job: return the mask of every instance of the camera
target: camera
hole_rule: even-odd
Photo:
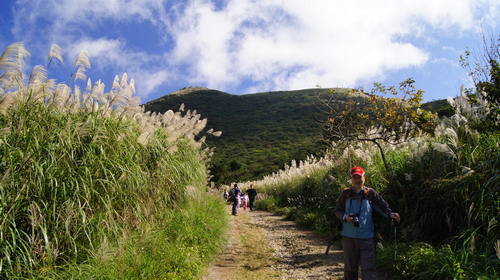
[[[354,226],[355,227],[359,227],[360,223],[359,225],[359,218],[358,216],[353,214],[349,214],[349,218],[350,217],[354,220],[352,221]]]

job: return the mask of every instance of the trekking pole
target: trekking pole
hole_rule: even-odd
[[[396,222],[393,218],[391,221],[392,228],[393,226],[394,243],[394,252],[393,259],[394,263],[396,263],[398,258],[397,245],[397,220]]]
[[[328,238],[327,241],[327,247],[325,253],[325,255],[329,255],[328,254],[333,243],[334,235],[333,233],[330,233]]]
[[[334,230],[335,228],[339,229],[338,228],[337,226],[332,226],[332,230],[329,233],[329,235],[327,241],[327,247],[325,253],[325,255],[328,255],[331,247],[333,244],[334,239],[335,235]]]

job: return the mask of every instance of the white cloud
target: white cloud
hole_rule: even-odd
[[[81,50],[87,50],[89,54],[91,62],[91,67],[93,71],[104,72],[115,71],[114,74],[119,74],[127,72],[130,77],[135,79],[136,93],[142,97],[146,97],[157,89],[162,85],[166,84],[175,76],[166,69],[167,68],[157,64],[166,59],[162,56],[154,55],[143,52],[134,52],[126,48],[125,44],[118,40],[113,40],[101,38],[94,40],[88,38],[74,43],[68,46],[69,61],[74,61]]]
[[[426,40],[427,32],[438,30],[446,32],[453,30],[458,34],[477,25],[473,1],[444,0],[440,1],[428,0],[404,1],[395,0],[375,1],[339,1],[326,0],[320,1],[280,0],[255,1],[231,0],[221,9],[215,9],[209,1],[198,0],[193,2],[175,25],[173,36],[177,44],[174,53],[178,61],[190,61],[197,81],[206,81],[208,86],[222,89],[237,85],[241,79],[252,79],[263,84],[262,90],[287,89],[310,87],[317,83],[324,85],[352,85],[358,81],[384,75],[384,71],[425,65],[430,57],[430,53],[403,39],[409,38]],[[244,8],[234,9],[235,5]]]
[[[427,46],[437,43],[436,35],[460,36],[466,32],[473,32],[477,25],[497,26],[500,2],[492,0],[360,0],[356,1],[334,0],[221,0],[216,2],[207,0],[176,1],[158,0],[80,0],[77,5],[74,0],[17,0],[13,32],[28,42],[38,40],[38,49],[47,50],[51,42],[57,42],[66,50],[70,50],[70,62],[83,47],[89,51],[93,65],[97,70],[112,69],[114,73],[127,72],[136,79],[139,94],[146,96],[162,86],[172,84],[178,81],[230,91],[241,89],[242,81],[251,81],[253,91],[281,90],[313,87],[317,84],[324,86],[355,86],[360,82],[380,78],[396,70],[421,66],[440,59],[431,54]],[[125,24],[148,22],[155,30],[144,30],[158,36],[158,43],[165,50],[150,51],[149,46],[135,47],[125,33],[120,37],[110,29]]]
[[[123,63],[121,58],[124,51],[122,47],[122,43],[118,40],[110,40],[102,38],[93,39],[87,38],[82,40],[78,41],[67,46],[68,50],[68,54],[70,58],[74,58],[79,54],[81,50],[87,50],[89,53],[89,55],[92,59],[94,65],[96,60],[98,61],[97,66],[102,67],[106,65],[111,65],[116,64],[120,65]]]
[[[436,64],[446,64],[452,66],[453,68],[460,69],[461,66],[460,65],[457,61],[446,58],[436,58],[431,61],[431,63]]]

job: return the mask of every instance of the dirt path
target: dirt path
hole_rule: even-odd
[[[285,220],[281,217],[265,211],[240,211],[238,216],[231,216],[231,226],[229,232],[229,241],[227,247],[217,261],[207,271],[202,280],[267,279],[341,279],[343,266],[342,261],[342,251],[332,246],[329,255],[325,255],[326,239],[311,231],[305,230],[297,226],[294,222]],[[230,212],[230,205],[227,211]]]

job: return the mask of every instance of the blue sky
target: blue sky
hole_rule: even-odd
[[[125,71],[135,81],[136,93],[144,103],[187,86],[202,86],[236,94],[321,87],[349,87],[371,89],[373,82],[394,85],[410,77],[415,78],[417,87],[424,90],[424,100],[429,101],[457,95],[461,85],[469,83],[464,71],[460,66],[459,59],[466,49],[479,52],[482,48],[480,32],[498,34],[500,11],[500,0],[360,0],[356,1],[336,0],[194,0],[184,1],[162,0],[1,0],[0,5],[0,51],[15,42],[22,42],[31,55],[27,69],[39,64],[45,65],[50,46],[55,43],[62,47],[64,63],[52,64],[48,76],[67,83],[76,57],[81,50],[88,50],[92,66],[88,74],[92,81],[100,80],[110,86],[115,75],[121,76]]]

